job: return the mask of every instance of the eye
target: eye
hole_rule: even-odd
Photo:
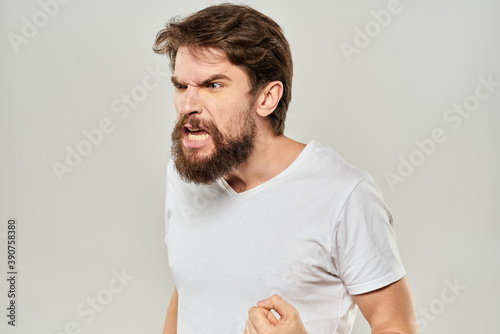
[[[222,87],[222,85],[221,84],[216,82],[211,82],[213,83],[210,83],[206,86],[209,88],[214,89],[218,89]]]
[[[187,88],[187,85],[183,84],[184,83],[179,82],[176,80],[172,79],[172,81],[173,87],[177,90],[181,90]]]

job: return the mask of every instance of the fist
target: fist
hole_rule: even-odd
[[[308,334],[300,318],[297,310],[279,295],[276,294],[265,300],[258,302],[256,307],[252,307],[248,312],[249,317],[245,325],[245,329],[244,334]],[[271,311],[272,309],[278,313],[280,317],[278,320]]]

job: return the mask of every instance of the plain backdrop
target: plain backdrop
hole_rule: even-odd
[[[0,15],[0,154],[0,305],[1,333],[160,333],[174,284],[168,268],[164,231],[165,168],[169,158],[170,134],[175,118],[167,59],[151,52],[155,35],[170,17],[189,14],[215,2],[186,0],[104,1],[1,1]],[[500,116],[500,2],[494,0],[288,1],[245,1],[281,24],[292,47],[295,70],[292,101],[288,114],[286,135],[305,143],[314,139],[337,150],[347,161],[373,174],[394,214],[399,247],[411,283],[422,332],[443,334],[494,333],[497,329],[498,308],[500,184],[499,134]],[[17,269],[17,327],[7,326],[7,219],[13,217],[18,220]],[[354,333],[369,333],[368,325],[358,312]],[[392,9],[391,17],[383,16],[388,7]],[[482,80],[497,82],[480,87]]]

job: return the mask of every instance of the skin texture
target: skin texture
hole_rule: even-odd
[[[175,71],[172,80],[175,86],[174,103],[178,114],[178,118],[187,121],[187,127],[191,128],[192,119],[199,120],[202,126],[209,123],[214,127],[225,137],[235,139],[245,130],[243,121],[249,107],[248,94],[250,87],[246,74],[243,70],[221,59],[222,54],[215,50],[207,50],[193,54],[185,47],[181,47],[177,54]],[[187,142],[184,137],[184,150],[194,161],[201,160],[213,154],[216,149],[213,137],[209,132],[209,137],[202,141],[203,145],[199,142]],[[195,145],[200,147],[191,147],[190,144]]]

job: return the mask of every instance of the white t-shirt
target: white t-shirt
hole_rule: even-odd
[[[392,217],[374,180],[367,173],[348,164],[332,149],[311,141],[289,167],[271,180],[242,193],[235,192],[223,178],[209,186],[187,183],[181,180],[170,161],[167,174],[166,225],[166,239],[170,267],[178,293],[178,334],[233,334],[243,332],[249,309],[259,301],[277,293],[297,309],[306,328],[310,334],[350,333],[357,309],[351,296],[375,290],[401,279],[405,274],[396,245]]]

